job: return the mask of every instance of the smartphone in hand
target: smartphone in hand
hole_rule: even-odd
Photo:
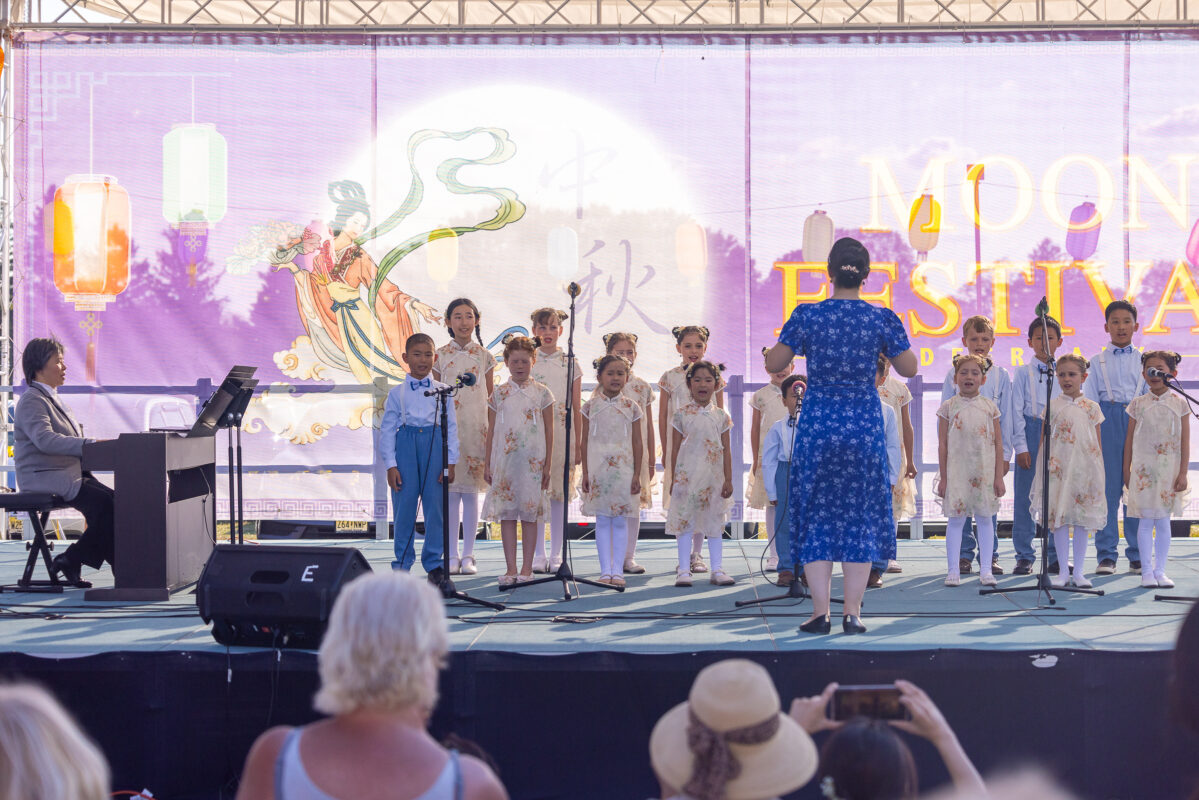
[[[880,685],[850,685],[840,686],[835,692],[831,701],[831,718],[840,722],[858,717],[865,717],[886,720],[911,720],[910,714],[905,706],[900,703],[900,690],[892,684]]]

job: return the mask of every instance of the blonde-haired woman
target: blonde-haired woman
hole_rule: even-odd
[[[0,686],[0,800],[103,800],[109,796],[109,769],[103,754],[55,699],[46,690],[30,685],[15,684]]]
[[[448,632],[440,595],[425,581],[399,571],[362,577],[349,584],[337,598],[318,658],[321,687],[315,696],[314,707],[332,717],[301,728],[275,727],[260,736],[249,753],[238,794],[239,800],[367,800],[384,797],[405,800],[507,800],[507,794],[497,777],[481,761],[446,750],[429,735],[425,727],[437,700],[438,672],[448,652]]]

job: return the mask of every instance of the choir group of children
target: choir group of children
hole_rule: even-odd
[[[478,307],[461,297],[446,310],[451,342],[437,349],[428,334],[413,334],[405,346],[410,375],[387,396],[380,447],[395,505],[396,568],[409,569],[415,561],[413,532],[418,501],[427,521],[421,564],[432,574],[442,565],[441,525],[448,525],[451,573],[475,574],[474,537],[480,518],[499,523],[506,565],[500,586],[528,582],[534,573],[557,571],[562,559],[563,506],[579,494],[581,513],[594,518],[601,582],[623,587],[625,575],[645,572],[635,559],[641,510],[650,507],[659,442],[663,466],[661,482],[667,534],[678,538],[677,586],[691,586],[696,573],[709,573],[710,584],[731,585],[736,581],[723,569],[721,539],[734,493],[729,414],[724,410],[722,366],[705,359],[710,332],[700,325],[673,329],[680,364],[660,376],[657,427],[653,423],[654,387],[634,374],[638,336],[621,332],[604,335],[605,355],[594,362],[597,387],[585,403],[581,396],[583,372],[558,345],[566,313],[547,307],[531,313],[532,336],[506,336],[502,355],[510,380],[494,385],[495,359],[483,345]],[[1048,432],[1042,432],[1048,364],[1063,340],[1056,320],[1033,321],[1027,337],[1036,359],[1010,376],[990,361],[994,330],[985,316],[970,317],[963,328],[964,353],[955,356],[938,412],[939,474],[933,485],[947,516],[947,585],[957,587],[978,553],[982,584],[994,585],[999,566],[996,514],[1013,452],[1016,456],[1014,541],[1017,575],[1032,572],[1034,527],[1042,515],[1040,444],[1049,437],[1049,555],[1056,584],[1090,585],[1083,570],[1088,535],[1095,534],[1099,575],[1115,572],[1118,538],[1117,508],[1125,502],[1126,558],[1145,586],[1173,586],[1165,572],[1172,516],[1185,501],[1189,437],[1186,405],[1153,370],[1174,376],[1180,357],[1172,352],[1135,350],[1136,309],[1120,300],[1105,309],[1110,344],[1090,362],[1074,354],[1058,358]],[[768,566],[785,586],[796,573],[786,521],[790,455],[805,379],[789,366],[752,395],[750,507],[767,511]],[[883,410],[895,523],[916,513],[910,392],[880,357],[876,381]],[[477,380],[458,389],[448,414],[449,515],[441,520],[441,447],[434,392],[470,372]],[[901,571],[897,562],[872,564],[869,586],[880,586],[882,573]],[[573,410],[570,474],[565,469],[568,390]],[[516,548],[518,522],[524,551],[518,564]],[[1073,566],[1068,563],[1070,529],[1074,529]],[[548,555],[543,532],[548,521],[551,533]]]
[[[995,333],[989,320],[976,315],[963,326],[964,353],[955,357],[938,412],[939,474],[934,485],[948,519],[946,539],[948,570],[945,585],[958,586],[963,573],[971,572],[975,541],[969,534],[971,517],[977,532],[981,584],[995,585],[994,574],[1003,574],[997,558],[996,515],[1011,457],[1015,453],[1013,544],[1016,552],[1015,574],[1030,574],[1034,565],[1034,522],[1053,532],[1046,546],[1054,585],[1092,586],[1084,570],[1088,537],[1094,534],[1098,575],[1112,574],[1116,570],[1119,533],[1117,513],[1122,503],[1125,508],[1124,533],[1130,572],[1140,574],[1143,587],[1173,587],[1165,571],[1170,539],[1170,516],[1181,513],[1186,498],[1189,439],[1188,408],[1182,399],[1168,389],[1164,376],[1175,377],[1181,357],[1177,353],[1133,348],[1132,337],[1138,328],[1135,307],[1126,301],[1114,301],[1105,310],[1105,329],[1112,342],[1091,360],[1070,353],[1057,358],[1055,382],[1049,365],[1062,343],[1061,325],[1051,317],[1032,321],[1027,338],[1036,358],[1010,375],[989,359]],[[1037,455],[1045,441],[1049,441],[1048,482],[1043,481],[1046,465]],[[1043,427],[1046,393],[1050,394],[1048,430]]]

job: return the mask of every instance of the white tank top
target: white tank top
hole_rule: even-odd
[[[288,736],[276,762],[274,789],[276,800],[340,800],[322,791],[314,784],[304,768],[300,754],[299,746],[303,728],[295,728]],[[413,800],[462,800],[464,795],[462,778],[457,751],[450,750],[447,763],[433,784]]]

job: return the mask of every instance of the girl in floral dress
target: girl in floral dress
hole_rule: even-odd
[[[663,455],[663,510],[668,512],[671,502],[670,490],[672,469],[669,458],[676,436],[672,423],[675,413],[691,401],[685,370],[705,357],[710,332],[705,326],[676,326],[672,331],[676,344],[676,350],[682,358],[681,365],[665,372],[661,377],[658,386],[660,390],[659,413],[659,430]],[[690,561],[690,571],[696,573],[708,572],[708,567],[702,557],[702,542],[696,537]],[[723,394],[724,381],[718,373],[715,401],[718,408],[724,409]]]
[[[1057,365],[1057,377],[1062,394],[1052,400],[1050,406],[1049,521],[1042,520],[1044,462],[1038,458],[1030,500],[1033,520],[1053,531],[1055,548],[1058,555],[1059,575],[1050,577],[1055,586],[1064,586],[1068,583],[1085,588],[1093,586],[1083,573],[1088,535],[1106,525],[1105,475],[1100,442],[1100,425],[1104,418],[1098,404],[1084,397],[1081,390],[1090,364],[1080,356],[1070,354],[1059,357]],[[1068,565],[1071,527],[1074,534],[1073,558],[1074,571],[1071,577]]]
[[[1001,412],[993,401],[981,395],[980,391],[991,363],[989,358],[972,354],[961,354],[953,358],[954,377],[957,393],[938,409],[939,464],[938,493],[947,516],[946,547],[948,569],[945,586],[960,585],[960,552],[962,535],[967,518],[973,516],[979,523],[980,583],[991,587],[997,583],[990,566],[994,557],[992,520],[1005,489],[1003,481],[1003,451],[1000,427]]]
[[[433,373],[435,379],[451,385],[464,373],[473,373],[477,381],[471,386],[461,386],[453,398],[459,429],[459,457],[455,480],[449,488],[449,511],[446,522],[450,533],[450,573],[475,574],[478,568],[473,553],[479,518],[479,495],[488,489],[484,477],[486,436],[488,428],[487,402],[494,388],[495,358],[483,347],[480,326],[480,314],[474,302],[466,298],[457,298],[450,303],[445,314],[446,323],[452,335],[451,341],[437,350]],[[459,560],[458,541],[460,520],[462,532],[462,554]],[[472,341],[472,334],[478,338],[478,342]]]
[[[692,401],[676,411],[671,421],[673,432],[670,458],[671,482],[668,487],[672,500],[667,516],[666,533],[678,539],[679,562],[676,573],[676,586],[687,587],[692,586],[692,570],[685,565],[693,562],[692,540],[707,538],[711,563],[710,583],[722,586],[732,585],[736,581],[722,569],[722,538],[733,491],[730,440],[731,418],[713,402],[713,395],[717,393],[722,367],[699,359],[688,368],[685,378]]]
[[[1143,375],[1150,392],[1128,403],[1127,412],[1131,418],[1126,439],[1123,475],[1128,516],[1140,519],[1137,534],[1142,561],[1142,587],[1173,588],[1174,582],[1164,574],[1171,534],[1170,517],[1181,513],[1186,502],[1189,453],[1189,426],[1188,409],[1181,397],[1170,391],[1161,376],[1151,377],[1148,372],[1150,367],[1175,377],[1180,357],[1177,353],[1162,351],[1147,351],[1142,356]]]
[[[553,422],[553,396],[546,386],[532,379],[530,375],[538,342],[527,337],[511,336],[505,338],[504,358],[511,380],[494,390],[488,406],[488,425],[484,479],[490,486],[483,507],[484,519],[499,522],[507,570],[498,583],[504,586],[530,581],[536,540],[541,539],[536,523],[545,514],[545,495],[551,476],[547,454],[552,452],[554,431]],[[516,537],[518,520],[521,528],[524,559],[518,576],[516,569]]]
[[[641,440],[642,410],[637,401],[623,393],[631,367],[622,356],[606,355],[595,362],[599,384],[599,390],[582,409],[582,514],[596,517],[596,541],[601,573],[600,582],[623,587],[622,567],[627,547],[628,517],[638,509],[641,463],[644,453]]]
[[[616,332],[603,335],[603,339],[607,354],[621,356],[629,362],[629,376],[622,392],[636,403],[641,410],[643,417],[641,421],[643,450],[639,475],[640,491],[639,503],[627,517],[628,536],[626,550],[623,557],[623,574],[644,574],[645,568],[636,562],[635,555],[641,519],[640,511],[652,507],[652,484],[656,461],[656,444],[652,410],[654,391],[648,382],[634,374],[633,368],[637,355],[636,347],[638,339],[636,333]],[[598,396],[600,390],[598,386],[592,397]]]
[[[763,455],[766,444],[766,435],[776,422],[788,416],[781,389],[782,382],[794,371],[794,365],[791,361],[784,370],[770,374],[770,383],[755,392],[749,403],[752,409],[751,437],[753,457],[753,463],[749,484],[748,506],[754,509],[766,509],[769,502],[766,485],[763,476]],[[767,571],[775,571],[779,561],[775,538],[775,516],[772,509],[766,516],[766,529],[768,541]],[[769,352],[769,348],[762,348],[763,357]]]
[[[554,445],[550,461],[551,479],[546,493],[547,512],[538,522],[538,535],[534,563],[534,572],[555,572],[561,564],[564,518],[564,505],[574,498],[576,480],[575,467],[580,463],[580,417],[582,374],[577,359],[573,365],[573,384],[570,388],[573,413],[572,426],[572,460],[568,496],[563,494],[563,482],[566,442],[566,407],[568,366],[566,352],[555,345],[562,333],[562,322],[570,316],[564,311],[546,307],[532,312],[533,333],[540,343],[531,374],[534,380],[547,386],[555,398],[554,413]],[[544,536],[546,516],[550,527],[550,558],[546,558]]]

